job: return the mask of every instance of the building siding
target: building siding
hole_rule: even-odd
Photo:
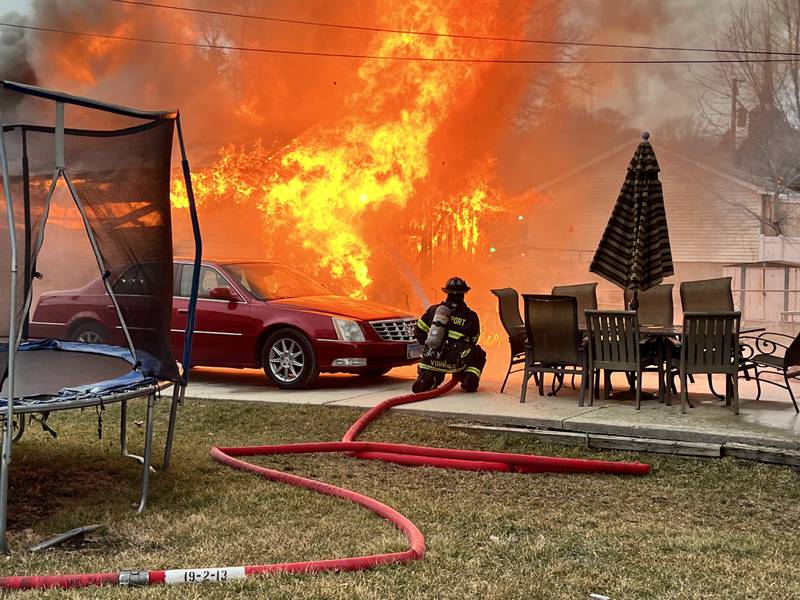
[[[654,145],[659,163],[674,262],[683,263],[721,263],[758,261],[759,246],[761,199],[760,192],[750,184],[704,166],[700,163]],[[576,261],[587,266],[602,235],[626,173],[627,166],[635,147],[633,143],[584,168],[574,171],[568,176],[539,190],[540,200],[532,206],[527,233],[528,251],[533,255],[552,260]]]

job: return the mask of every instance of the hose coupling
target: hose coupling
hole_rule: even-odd
[[[119,573],[119,585],[125,587],[139,587],[149,585],[149,571],[136,571],[126,570]]]

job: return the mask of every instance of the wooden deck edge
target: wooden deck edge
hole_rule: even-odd
[[[610,435],[589,434],[589,444],[590,448],[623,450],[699,457],[719,458],[722,454],[722,448],[720,444],[671,440]]]
[[[723,455],[754,461],[800,467],[800,451],[795,450],[762,446],[756,446],[731,442],[723,445],[722,449]]]
[[[507,426],[486,425],[471,423],[457,423],[449,426],[455,429],[484,431],[500,433],[511,433],[529,435],[542,441],[546,441],[562,443],[568,445],[588,447],[588,434],[546,429],[540,429],[527,427]]]
[[[485,425],[470,423],[457,423],[450,426],[455,429],[529,435],[541,441],[554,442],[577,446],[581,446],[598,449],[607,449],[654,453],[693,457],[703,457],[718,458],[722,456],[722,445],[713,443],[693,442],[613,435],[559,431],[510,426]]]

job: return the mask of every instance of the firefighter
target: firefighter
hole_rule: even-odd
[[[483,368],[486,362],[486,352],[477,344],[480,334],[480,327],[478,315],[465,304],[464,296],[471,289],[464,280],[458,277],[451,277],[442,289],[448,295],[442,303],[429,307],[418,321],[415,328],[415,339],[424,346],[418,369],[418,377],[412,387],[413,393],[420,393],[437,387],[443,380],[446,374],[451,373],[461,384],[462,389],[468,392],[475,392],[478,388]]]

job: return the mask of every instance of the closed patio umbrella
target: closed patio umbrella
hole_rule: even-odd
[[[638,309],[637,293],[658,285],[664,278],[674,274],[661,183],[658,178],[659,168],[655,153],[649,141],[649,132],[643,132],[643,140],[638,146],[631,160],[619,195],[590,267],[591,271],[624,289],[633,291],[632,309]]]

